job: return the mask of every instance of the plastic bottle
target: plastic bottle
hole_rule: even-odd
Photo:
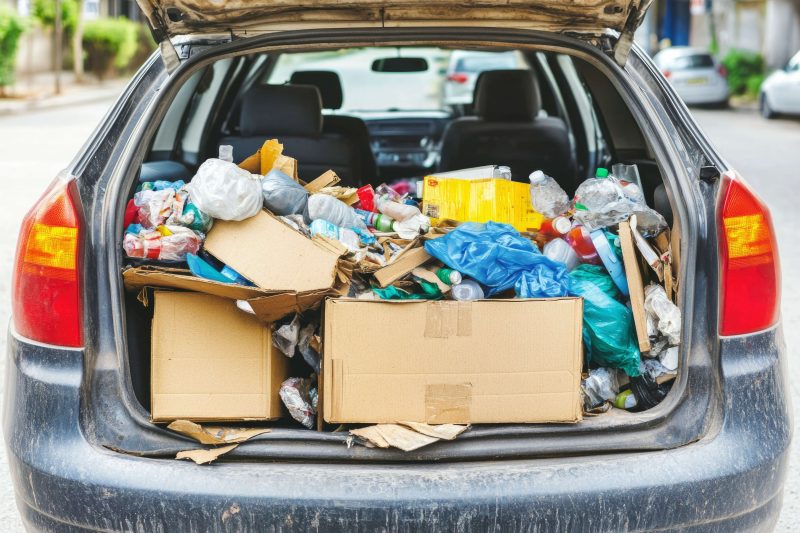
[[[630,389],[618,393],[614,401],[614,406],[618,408],[627,410],[635,408],[637,406],[638,402],[636,397]]]
[[[356,214],[366,226],[374,228],[381,232],[392,232],[394,227],[395,220],[385,215],[363,210],[364,209],[354,209]]]
[[[358,251],[361,247],[361,242],[356,232],[346,228],[342,228],[326,220],[318,219],[311,222],[310,229],[312,236],[323,236],[340,241],[346,247],[352,251]]]
[[[390,199],[388,196],[379,196],[376,200],[378,210],[383,214],[388,216],[400,222],[405,221],[421,213],[420,209],[413,205],[404,204]]]
[[[465,279],[460,283],[453,286],[450,292],[452,299],[460,301],[466,301],[479,300],[484,298],[484,292],[479,283],[471,279]]]
[[[614,401],[619,390],[619,386],[617,370],[602,367],[589,371],[589,376],[583,380],[581,386],[586,398],[586,404],[590,409],[598,406],[606,401]]]
[[[321,219],[343,228],[357,227],[366,230],[366,226],[360,217],[355,213],[354,209],[336,198],[325,194],[317,193],[310,196],[307,202],[307,213],[310,221]]]
[[[187,228],[175,226],[160,226],[155,230],[144,230],[139,233],[126,233],[123,242],[123,247],[128,257],[151,259],[165,261],[183,261],[188,253],[196,254],[202,243],[202,236]]]
[[[579,258],[575,251],[563,238],[557,238],[550,241],[544,246],[543,253],[549,259],[563,263],[566,265],[568,271],[572,271],[579,263]]]
[[[570,220],[567,217],[561,216],[544,220],[541,225],[538,234],[547,241],[556,238],[561,238],[565,237],[572,227]]]
[[[233,145],[219,145],[219,155],[218,159],[228,162],[233,162]]]
[[[617,180],[609,177],[608,169],[600,167],[596,171],[596,177],[585,180],[576,190],[574,201],[577,209],[602,212],[608,206],[614,202],[624,199],[624,194]]]
[[[541,213],[548,218],[555,218],[564,213],[569,209],[570,205],[569,199],[566,193],[558,184],[555,179],[547,175],[539,169],[529,175],[530,184],[530,193],[532,205],[537,212]]]
[[[461,273],[455,270],[446,267],[442,267],[435,270],[436,276],[444,283],[451,285],[457,285],[461,283],[463,279]]]
[[[570,245],[577,255],[581,262],[601,265],[602,262],[592,241],[590,232],[582,226],[576,226],[570,230],[566,237],[566,241]]]

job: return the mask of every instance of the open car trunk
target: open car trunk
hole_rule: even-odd
[[[160,424],[183,416],[155,416],[152,412],[153,387],[159,385],[159,379],[153,375],[154,348],[170,362],[170,355],[180,348],[182,336],[197,334],[197,328],[213,327],[213,321],[200,320],[196,325],[191,324],[192,311],[185,314],[186,328],[172,315],[173,321],[160,323],[159,328],[153,328],[154,312],[158,313],[159,307],[157,291],[165,289],[210,294],[233,301],[248,301],[232,312],[246,314],[249,308],[260,317],[262,324],[269,323],[270,336],[278,328],[291,325],[295,310],[303,311],[299,326],[304,326],[315,320],[320,321],[305,345],[317,351],[323,365],[321,372],[299,351],[291,358],[271,367],[270,380],[276,376],[312,379],[311,383],[323,401],[320,405],[331,423],[322,423],[320,418],[307,429],[281,409],[277,394],[272,394],[272,403],[261,419],[280,418],[269,422],[248,420],[248,415],[223,422],[228,426],[269,427],[271,432],[254,436],[249,443],[232,452],[234,456],[302,459],[315,458],[329,459],[418,460],[466,459],[572,454],[615,449],[654,449],[679,445],[694,438],[687,433],[664,432],[663,426],[668,420],[668,413],[678,408],[686,383],[685,378],[676,380],[674,372],[650,384],[657,388],[657,400],[647,405],[651,399],[639,398],[639,409],[625,410],[625,398],[620,399],[621,408],[611,407],[608,402],[600,409],[586,401],[585,386],[583,396],[577,382],[564,386],[559,402],[568,404],[567,410],[551,409],[544,419],[531,419],[531,409],[523,409],[517,419],[501,406],[493,408],[502,423],[493,423],[492,415],[459,412],[458,400],[464,398],[465,389],[428,389],[426,398],[436,404],[440,394],[445,394],[447,401],[442,416],[430,416],[413,422],[436,424],[441,423],[473,423],[472,428],[451,442],[442,442],[410,452],[372,448],[350,449],[347,430],[361,427],[368,423],[402,422],[406,420],[387,420],[382,414],[373,419],[358,419],[364,413],[354,408],[349,415],[333,414],[330,405],[338,401],[331,394],[321,376],[341,376],[342,368],[330,368],[330,375],[323,366],[330,363],[327,350],[333,349],[327,343],[335,333],[328,322],[338,300],[345,307],[356,305],[353,301],[337,299],[344,297],[364,297],[365,293],[386,294],[370,289],[370,283],[376,288],[394,287],[411,294],[420,294],[419,284],[413,287],[414,279],[407,268],[398,279],[376,281],[375,272],[382,271],[374,266],[359,265],[337,239],[325,239],[328,257],[338,257],[328,290],[321,283],[299,286],[276,285],[274,274],[259,278],[259,267],[272,260],[276,249],[292,265],[289,269],[302,270],[304,263],[310,270],[313,266],[305,252],[300,260],[290,255],[296,250],[268,239],[277,248],[251,254],[246,261],[237,262],[237,247],[249,249],[253,241],[246,240],[237,241],[242,222],[216,221],[205,243],[211,257],[237,268],[240,274],[257,287],[206,282],[188,272],[183,261],[168,263],[137,258],[122,258],[123,277],[127,289],[124,294],[130,387],[146,414]],[[648,333],[643,306],[644,286],[652,282],[666,289],[667,300],[682,304],[679,263],[681,229],[665,191],[663,175],[664,169],[674,167],[657,160],[656,154],[665,153],[651,144],[660,141],[641,126],[643,118],[630,109],[630,96],[623,97],[609,78],[608,65],[601,70],[587,47],[572,59],[562,42],[560,49],[552,44],[544,50],[517,44],[516,49],[524,56],[526,65],[539,80],[542,107],[537,116],[563,121],[571,134],[571,150],[575,158],[575,177],[565,180],[554,176],[571,199],[579,184],[593,176],[597,167],[618,163],[637,164],[645,202],[662,210],[668,230],[638,246],[627,222],[610,224],[608,238],[626,231],[616,259],[628,269],[627,281],[632,298],[616,295],[618,305],[631,305],[630,320],[621,324],[620,328],[631,328],[629,338],[637,351],[648,352],[658,342],[664,350],[664,334],[652,329]],[[141,138],[141,159],[144,163],[139,171],[131,174],[127,187],[130,199],[142,186],[142,175],[168,179],[183,174],[193,178],[204,161],[215,156],[216,147],[233,134],[242,132],[242,123],[236,124],[234,118],[237,112],[241,113],[242,99],[249,89],[261,83],[274,84],[283,82],[271,76],[280,68],[279,54],[263,50],[263,45],[258,54],[249,54],[243,49],[237,55],[218,58],[178,77],[175,87],[164,92],[165,101],[171,97],[170,105],[162,104],[160,128],[150,128],[149,137]],[[453,302],[457,307],[420,303],[394,304],[401,307],[416,306],[427,315],[427,321],[413,322],[416,313],[396,315],[398,322],[386,324],[353,323],[357,316],[365,320],[374,315],[368,310],[346,318],[347,333],[338,337],[337,344],[359,336],[370,339],[374,349],[384,357],[387,351],[397,358],[406,357],[415,345],[404,340],[398,344],[407,351],[393,352],[389,348],[396,337],[423,338],[434,337],[446,351],[448,338],[453,342],[463,334],[464,313],[470,313],[470,330],[509,334],[502,324],[495,324],[493,329],[477,328],[473,317],[481,317],[485,321],[498,314],[479,302]],[[573,321],[565,330],[576,336],[568,342],[555,343],[559,350],[565,346],[573,346],[574,353],[566,357],[565,364],[578,361],[573,373],[577,380],[590,377],[588,372],[599,367],[596,361],[587,366],[584,351],[590,348],[580,345],[581,330],[586,340],[586,323],[581,320],[585,306],[585,294],[566,291],[559,296],[576,299],[581,304],[558,316]],[[432,231],[399,243],[404,252],[397,255],[398,261],[428,249],[427,243],[444,238],[457,229],[458,223],[469,222],[469,217],[453,223],[442,218],[434,222]],[[123,445],[116,448],[126,451],[167,457],[187,444],[177,438],[170,442],[166,431],[153,426],[147,430],[155,435],[149,449],[130,450]],[[503,313],[503,321],[513,320],[523,342],[534,344],[553,332],[553,328],[536,332],[534,320],[530,331],[522,331],[525,323],[513,309],[523,309],[512,299],[508,305],[517,307]],[[517,358],[525,354],[517,343],[488,339],[485,334],[474,342],[474,357],[490,356],[493,344],[518,351]],[[359,393],[374,394],[375,398],[363,397],[363,403],[403,403],[403,398],[383,397],[381,386],[360,385]],[[454,109],[446,112],[432,112],[423,118],[437,124],[428,131],[441,131],[438,124],[452,122],[465,110]],[[398,127],[397,117],[378,119],[363,114],[371,135],[384,131],[387,126]],[[537,227],[524,228],[519,237],[541,249],[546,239],[540,236],[542,216]],[[280,227],[279,232],[295,231],[276,219],[273,213],[263,212],[255,218],[265,219],[260,229]],[[189,28],[192,21],[201,16],[181,2],[183,17],[181,22],[169,28]],[[641,250],[649,246],[658,259],[659,274],[642,260]],[[459,38],[442,50],[471,48],[470,39]],[[226,331],[222,329],[218,332],[223,340],[209,348],[224,357]],[[422,183],[427,175],[436,177],[439,170],[431,168],[425,173],[406,176]],[[430,203],[422,192],[409,195],[423,200],[420,206],[424,214],[435,214],[426,209]],[[187,416],[198,422],[225,420],[226,416]],[[307,238],[296,232],[295,236],[287,236],[288,241],[308,246]],[[194,151],[187,149],[186,138],[189,134],[199,139]],[[283,155],[296,158],[302,169],[303,157],[293,152],[286,146]],[[271,351],[274,358],[285,357],[274,348],[264,348],[264,342],[273,344],[268,336],[260,347]],[[235,153],[233,163],[242,163],[250,153]],[[541,321],[547,321],[549,313],[546,307],[536,311]],[[337,191],[347,202],[352,203],[353,191]],[[512,289],[498,292],[497,297],[515,298]],[[628,377],[619,372],[621,390],[626,390]],[[543,376],[538,376],[534,381],[520,385],[532,387],[542,383]],[[658,405],[674,381],[677,385],[664,402]],[[172,339],[166,352],[161,344],[165,335]],[[425,43],[407,36],[408,44],[418,46]],[[377,186],[384,180],[369,178],[363,181]],[[458,344],[458,350],[471,350],[470,342]],[[313,192],[323,181],[306,185],[308,191]],[[173,138],[171,144],[164,140],[165,132],[172,131]],[[203,100],[213,90],[215,95],[208,106]],[[191,115],[205,109],[206,114],[202,120]],[[431,143],[439,150],[444,148],[440,138]],[[528,177],[515,175],[512,182],[517,184]],[[486,40],[482,40],[480,50],[491,50]],[[563,422],[559,424],[536,423],[532,424],[521,422],[544,422],[548,420]],[[385,364],[389,375],[394,367],[390,359]],[[394,263],[390,260],[381,268],[389,270]],[[302,183],[312,181],[307,175],[302,179],[294,177]],[[428,256],[428,266],[439,264],[435,260]],[[379,174],[384,171],[377,152]],[[502,165],[504,161],[500,159],[485,162]],[[284,173],[292,178],[291,163]],[[523,394],[519,397],[521,402],[532,401]],[[638,436],[635,445],[629,438],[633,433]],[[604,268],[601,261],[596,261],[598,272]],[[434,333],[429,332],[432,320],[436,326]],[[267,174],[269,170],[261,168],[256,174]],[[365,350],[362,344],[347,348]],[[412,114],[416,121],[420,121],[420,112]],[[201,371],[203,363],[201,357],[196,367]],[[507,43],[498,45],[508,50],[512,47]],[[291,51],[303,51],[299,43]],[[404,324],[411,324],[409,332],[404,332]],[[469,363],[478,365],[472,372],[480,372],[480,363]],[[204,303],[200,301],[197,313],[201,313]],[[381,318],[391,321],[394,315],[390,314]],[[535,401],[543,402],[544,396],[535,396]],[[360,283],[353,283],[353,276],[360,277]],[[492,354],[493,360],[506,354]],[[393,36],[392,43],[397,46],[398,38]],[[268,141],[272,136],[264,135],[262,141]],[[496,305],[502,300],[486,300]],[[414,136],[409,130],[402,137]],[[284,43],[282,53],[289,54]],[[192,378],[190,374],[184,376],[190,383]],[[391,386],[391,378],[382,387]],[[436,280],[428,280],[429,284],[437,285]],[[434,41],[441,46],[441,36]],[[454,267],[443,260],[444,267]],[[344,331],[343,326],[336,327],[338,332]],[[534,351],[547,349],[539,345]],[[409,367],[405,366],[403,372],[410,372]],[[170,123],[177,117],[177,125]],[[424,264],[416,260],[414,266]],[[438,287],[446,293],[450,289]],[[203,349],[194,344],[192,349]],[[495,384],[499,391],[504,386]],[[282,136],[274,135],[279,142]],[[220,64],[228,62],[223,69]],[[287,296],[286,289],[293,293]]]

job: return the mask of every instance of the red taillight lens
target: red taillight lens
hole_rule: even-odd
[[[727,69],[723,66],[721,64],[718,68],[718,70],[719,74],[723,77],[727,77],[728,71],[727,73]]]
[[[468,81],[468,77],[466,74],[460,73],[453,73],[447,76],[447,80],[455,82],[461,84],[465,83]]]
[[[80,219],[76,208],[77,188],[74,178],[59,176],[23,220],[18,241],[13,276],[13,298],[12,305],[15,330],[21,335],[30,339],[49,344],[72,347],[83,346],[80,266],[81,236]]]
[[[777,244],[770,214],[766,206],[740,177],[731,171],[723,174],[720,197],[717,209],[720,256],[721,303],[720,328],[721,335],[737,335],[751,333],[765,329],[775,324],[779,318],[780,296],[780,270]]]
[[[662,73],[666,79],[670,78],[671,74],[672,74],[671,71],[667,70],[662,70]]]

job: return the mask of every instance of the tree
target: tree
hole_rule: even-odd
[[[84,72],[83,63],[83,33],[84,23],[83,16],[85,0],[77,0],[77,12],[75,28],[72,37],[73,67],[73,71],[77,82],[82,81]]]

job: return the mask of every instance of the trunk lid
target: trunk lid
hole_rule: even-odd
[[[610,29],[621,33],[614,54],[618,62],[623,63],[629,51],[633,36],[652,0],[577,0],[567,3],[556,0],[509,0],[501,2],[494,0],[400,0],[392,2],[376,0],[231,0],[224,2],[217,0],[136,0],[153,30],[156,40],[162,44],[162,53],[166,53],[164,43],[175,36],[203,35],[224,33],[236,37],[252,36],[279,30],[348,27],[469,26],[515,27],[557,33],[569,32],[590,38],[600,36]]]

